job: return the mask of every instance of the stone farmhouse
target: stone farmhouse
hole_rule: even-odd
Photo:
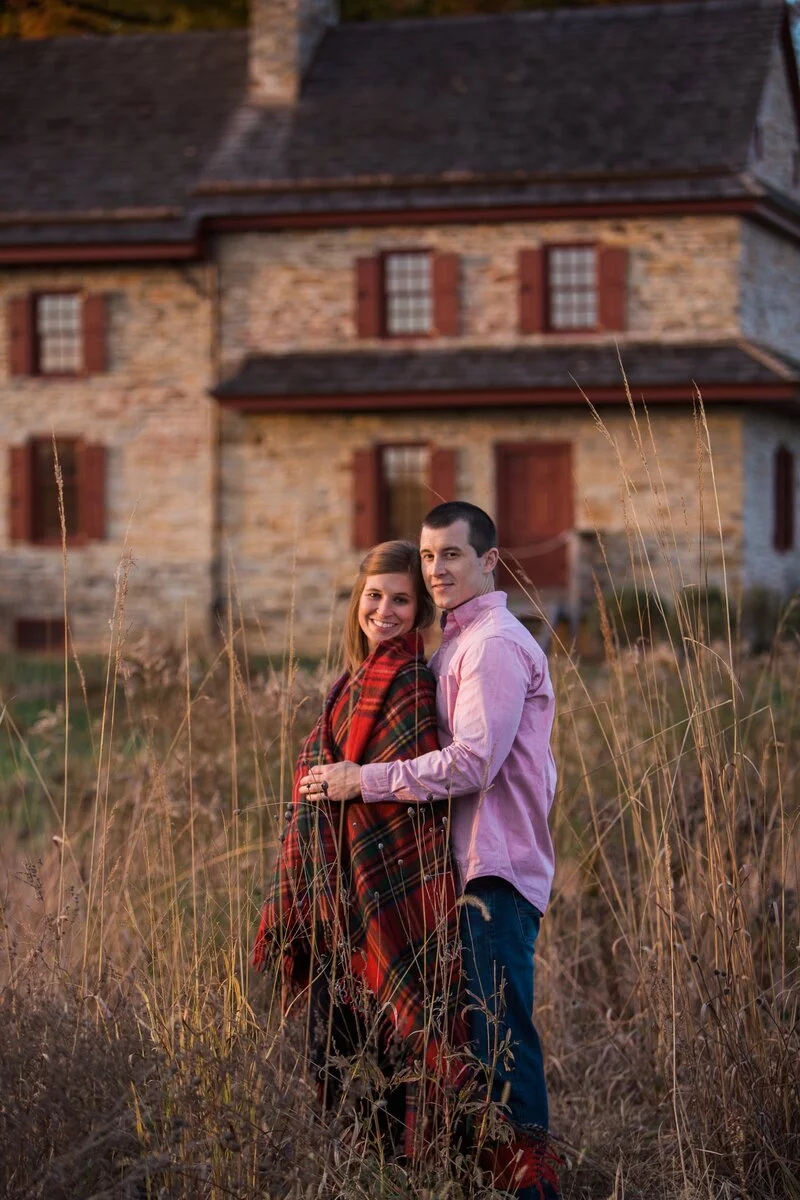
[[[468,497],[497,515],[502,544],[547,599],[579,605],[603,556],[623,579],[631,527],[654,552],[655,580],[723,581],[722,557],[711,533],[701,565],[702,518],[721,525],[729,587],[765,586],[786,594],[800,586],[796,462],[800,441],[800,85],[783,5],[762,0],[724,0],[351,25],[337,23],[336,0],[253,0],[249,32],[0,43],[0,478],[0,640],[5,647],[58,645],[64,580],[52,438],[58,447],[68,538],[70,624],[78,646],[107,639],[117,566],[125,546],[133,553],[125,623],[176,637],[207,635],[231,604],[259,647],[279,652],[291,621],[295,646],[308,654],[323,650],[362,549],[382,537],[414,533],[420,516],[437,498]],[[633,440],[620,359],[635,398],[645,397],[658,464],[646,463]],[[697,484],[694,386],[701,388],[714,458],[714,483]],[[630,481],[623,504],[619,459]]]

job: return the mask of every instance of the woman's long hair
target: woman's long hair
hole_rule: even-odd
[[[372,575],[402,573],[410,577],[416,602],[416,618],[414,628],[420,630],[431,626],[435,615],[435,606],[424,584],[418,547],[412,541],[394,540],[378,544],[369,551],[362,561],[350,595],[344,631],[344,655],[346,668],[352,675],[369,655],[369,643],[359,624],[358,615],[359,604],[367,577]]]

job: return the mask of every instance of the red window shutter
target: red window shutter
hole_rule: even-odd
[[[602,330],[619,331],[626,329],[627,295],[627,267],[628,253],[626,248],[614,246],[600,246],[598,252],[599,323]]]
[[[35,368],[34,296],[30,295],[19,297],[12,297],[8,303],[8,333],[9,373],[13,376],[22,376],[33,375]]]
[[[29,443],[22,446],[14,446],[10,448],[10,541],[15,542],[26,542],[31,540],[32,532],[32,447]]]
[[[437,253],[432,256],[432,273],[434,321],[434,331],[442,336],[457,336],[460,332],[460,297],[459,293],[460,271],[460,257],[454,253]]]
[[[498,444],[495,449],[497,529],[503,560],[499,574],[500,585],[514,587],[527,578],[538,587],[567,587],[570,579],[569,536],[574,527],[574,482],[572,444],[563,442],[532,441]]]
[[[84,370],[88,374],[103,374],[107,369],[106,297],[101,294],[91,293],[84,298],[83,309]]]
[[[520,295],[519,300],[520,307],[519,316],[520,332],[524,334],[544,332],[546,316],[546,255],[543,248],[523,249],[519,252],[518,265]]]
[[[383,283],[382,261],[378,255],[368,258],[358,258],[356,266],[356,322],[358,337],[363,338],[376,338],[381,336],[383,331],[382,313],[383,305],[382,289]]]
[[[353,458],[353,544],[356,549],[368,549],[380,540],[380,450],[377,446],[355,451]]]
[[[433,495],[431,503],[431,507],[456,498],[456,454],[454,450],[434,447],[431,451],[430,458],[430,485]]]
[[[78,504],[79,533],[90,540],[104,540],[106,530],[106,447],[98,444],[82,444],[79,448]]]
[[[794,548],[794,513],[795,501],[794,454],[785,447],[779,447],[775,454],[774,501],[775,505],[774,520],[774,548],[781,553]]]

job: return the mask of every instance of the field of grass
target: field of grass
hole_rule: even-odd
[[[490,1200],[501,1195],[443,1130],[432,1156],[416,1164],[389,1162],[363,1101],[379,1094],[365,1067],[354,1071],[338,1112],[322,1122],[304,1069],[303,1022],[279,1020],[270,979],[254,975],[247,962],[298,744],[313,721],[331,675],[325,667],[253,665],[233,628],[213,656],[123,638],[120,613],[108,661],[0,662],[0,1194],[9,1197],[253,1197]],[[654,614],[642,609],[637,633],[605,580],[596,600],[601,660],[587,666],[566,648],[554,648],[551,665],[559,703],[554,740],[560,783],[551,819],[558,861],[553,897],[537,948],[538,1021],[545,1045],[554,1130],[565,1161],[561,1182],[566,1197],[665,1200],[789,1200],[800,1197],[800,697],[800,644],[783,629],[764,652],[752,653],[708,607],[701,592],[676,588],[658,639],[650,638]]]

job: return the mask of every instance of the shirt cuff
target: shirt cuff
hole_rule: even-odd
[[[378,763],[362,766],[360,773],[360,782],[362,799],[367,802],[375,802],[391,799],[389,783],[389,763]]]

